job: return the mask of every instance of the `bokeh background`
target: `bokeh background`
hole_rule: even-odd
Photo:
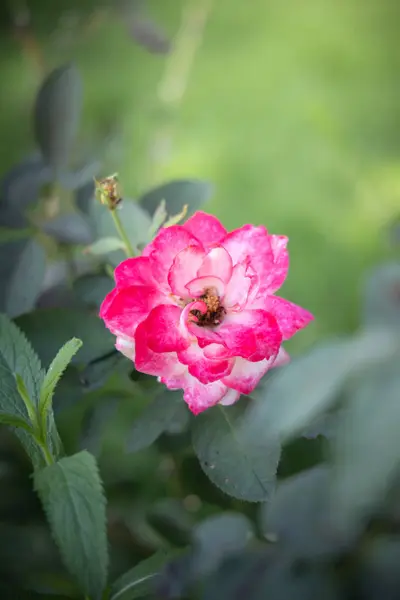
[[[33,149],[31,114],[34,96],[46,72],[72,59],[78,67],[84,80],[85,108],[80,132],[82,147],[93,151],[112,140],[103,175],[117,170],[127,194],[134,197],[149,187],[175,177],[195,177],[212,181],[216,191],[204,209],[217,215],[229,229],[247,222],[266,225],[272,231],[290,236],[291,270],[283,294],[315,313],[316,323],[291,343],[297,351],[328,334],[352,330],[358,325],[361,280],[364,270],[386,256],[385,232],[400,206],[400,50],[398,42],[400,6],[392,0],[305,0],[301,3],[277,0],[252,0],[251,4],[232,0],[97,2],[36,0],[31,2],[10,2],[1,37],[0,168],[4,172]]]

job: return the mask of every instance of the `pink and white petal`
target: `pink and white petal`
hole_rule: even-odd
[[[142,322],[137,328],[135,335],[135,366],[137,370],[143,373],[156,376],[161,378],[170,376],[172,378],[178,369],[179,374],[185,368],[179,362],[175,352],[156,353],[149,348],[147,341],[147,328],[145,322]]]
[[[281,346],[279,350],[278,354],[274,361],[272,365],[273,368],[278,367],[284,366],[290,362],[290,356],[286,350]]]
[[[185,299],[189,297],[188,292],[185,285],[196,277],[198,269],[202,265],[205,255],[204,250],[198,246],[188,246],[177,254],[168,273],[168,282],[173,293],[179,297]]]
[[[228,390],[224,396],[220,401],[219,404],[226,406],[229,406],[234,404],[239,400],[241,393],[233,389],[228,389]]]
[[[243,394],[250,394],[258,384],[260,380],[270,368],[274,367],[275,357],[257,362],[250,362],[242,358],[237,358],[231,373],[222,379],[223,383]]]
[[[116,268],[114,272],[115,280],[118,288],[128,287],[130,286],[149,285],[154,286],[155,283],[152,274],[152,266],[149,258],[140,256],[141,257],[129,258],[120,263]]]
[[[191,344],[188,348],[177,353],[180,362],[188,366],[189,373],[205,384],[219,380],[230,373],[232,369],[234,361],[233,359],[215,359],[213,360],[205,357],[203,350],[196,344]]]
[[[261,283],[263,290],[268,291],[269,295],[273,293],[281,287],[286,279],[289,267],[289,255],[286,247],[289,239],[286,236],[272,235],[269,238],[271,247],[273,254],[273,260],[266,277],[264,276]]]
[[[134,338],[129,338],[125,336],[117,336],[115,345],[116,349],[128,358],[134,362],[135,356],[135,342]]]
[[[189,374],[185,379],[184,392],[183,397],[192,413],[196,415],[219,403],[221,399],[225,396],[227,389],[225,385],[220,381],[207,384],[203,384],[196,378]]]
[[[168,287],[168,274],[170,269],[177,254],[189,246],[196,246],[202,248],[201,243],[188,231],[182,226],[178,225],[174,225],[166,228],[162,228],[152,242],[145,247],[141,256],[150,256],[154,278],[163,288]]]
[[[198,326],[196,323],[196,318],[189,315],[186,325],[189,332],[197,341],[198,344],[202,349],[211,344],[221,344],[225,347],[225,343],[222,337],[216,330],[218,328],[210,328]]]
[[[229,281],[232,275],[232,268],[233,270],[232,260],[226,249],[221,246],[211,249],[205,257],[197,273],[197,277],[209,276],[213,276],[217,277],[226,283]]]
[[[236,264],[233,270],[231,278],[225,289],[225,295],[223,301],[224,306],[226,309],[239,310],[246,306],[250,288],[252,284],[252,280],[250,277],[246,277],[247,265],[244,261],[243,263]]]
[[[217,277],[211,276],[205,276],[196,278],[189,281],[185,287],[191,298],[192,297],[199,297],[203,295],[206,290],[215,290],[216,295],[223,298],[225,291],[225,285],[223,281]]]
[[[107,328],[116,335],[123,335],[127,337],[133,337],[137,326],[147,317],[149,313],[155,306],[161,302],[169,302],[159,291],[152,287],[148,286],[131,286],[131,287],[114,290],[107,295],[100,308],[100,316],[104,321]]]
[[[198,211],[184,223],[183,227],[199,240],[200,240],[204,247],[217,244],[227,235],[227,230],[222,225],[217,218],[201,211]]]
[[[227,250],[231,257],[234,265],[246,261],[247,257],[250,257],[253,265],[253,260],[258,258],[262,260],[267,259],[270,263],[273,258],[272,250],[270,245],[268,233],[265,227],[261,226],[255,226],[248,224],[238,229],[234,230],[228,234],[221,244]]]
[[[297,305],[277,296],[268,296],[264,299],[263,308],[274,316],[278,324],[280,330],[284,341],[292,337],[296,332],[305,327],[314,319],[314,316],[308,311]]]
[[[169,352],[175,352],[186,349],[190,345],[190,341],[180,327],[180,321],[182,309],[174,305],[158,305],[149,314],[144,323],[147,330],[147,344],[152,351],[160,353]]]
[[[216,332],[220,335],[224,345],[230,350],[232,356],[239,356],[255,362],[277,355],[282,340],[282,336],[276,321],[274,317],[265,311],[259,310],[245,310],[239,313],[228,313],[220,326],[216,328]]]

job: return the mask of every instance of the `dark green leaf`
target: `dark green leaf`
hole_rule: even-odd
[[[88,413],[85,417],[82,429],[80,447],[91,452],[94,456],[99,457],[102,449],[102,444],[106,429],[109,425],[111,420],[115,415],[120,403],[120,398],[106,396],[101,398],[95,406]]]
[[[72,65],[67,65],[53,70],[43,83],[37,95],[34,114],[34,125],[36,141],[39,146],[43,156],[50,165],[59,170],[67,166],[78,128],[82,104],[82,83],[78,70]]]
[[[53,237],[61,243],[87,245],[92,241],[93,235],[88,220],[84,216],[79,213],[72,213],[61,215],[52,220],[47,222],[43,225],[42,230],[48,235]]]
[[[317,466],[307,471],[303,471],[289,478],[279,482],[277,489],[270,502],[264,504],[260,507],[261,527],[266,538],[272,541],[276,541],[287,549],[292,556],[304,558],[317,557],[336,549],[339,541],[328,527],[327,514],[329,498],[330,472],[329,468],[325,466]]]
[[[154,592],[155,587],[161,579],[161,574],[165,566],[174,558],[179,554],[175,551],[169,551],[161,550],[149,558],[141,562],[119,578],[112,584],[111,589],[110,600],[134,600]]]
[[[395,350],[398,342],[392,332],[384,330],[373,330],[363,332],[353,338],[332,341],[318,346],[303,356],[292,360],[290,364],[273,374],[253,395],[259,401],[253,404],[253,419],[262,421],[265,425],[269,424],[284,440],[289,439],[309,425],[335,402],[347,378],[358,369],[365,368],[379,360],[386,360]]]
[[[125,246],[122,240],[116,237],[106,237],[98,239],[96,242],[85,248],[85,252],[94,255],[104,255],[114,251],[124,249]]]
[[[59,177],[59,181],[63,188],[70,190],[76,190],[89,182],[93,182],[93,179],[99,174],[101,167],[101,162],[94,160],[79,168],[74,171],[62,171]]]
[[[246,404],[252,401],[243,398],[242,401],[231,407],[224,407],[220,406],[210,409],[199,415],[193,421],[192,437],[194,449],[200,462],[202,469],[214,484],[227,494],[239,499],[256,502],[268,500],[274,489],[276,473],[280,455],[280,445],[278,437],[266,427],[265,423],[249,418],[250,412]]]
[[[7,225],[16,227],[23,226],[27,226],[27,221],[23,214],[26,208],[30,205],[37,202],[43,185],[50,182],[53,176],[51,168],[43,162],[43,158],[39,155],[35,155],[27,158],[10,170],[1,182],[1,191],[0,196],[5,207],[13,211],[12,220],[8,220]],[[0,219],[3,218],[4,208],[2,205]],[[2,220],[2,225],[7,223]]]
[[[252,524],[243,514],[224,512],[226,513],[212,516],[200,522],[195,528],[193,533],[194,541],[194,554],[193,558],[195,573],[203,575],[209,573],[218,568],[222,561],[230,555],[243,551],[254,535]]]
[[[189,545],[191,541],[191,532],[193,520],[183,506],[181,501],[170,498],[156,502],[147,512],[147,520],[152,527],[173,546],[184,547]]]
[[[54,537],[59,548],[64,562],[71,574],[76,578],[84,592],[94,600],[100,600],[107,580],[108,558],[105,500],[96,462],[93,456],[84,451],[64,459],[35,473],[35,487],[43,503]]]
[[[141,414],[134,422],[127,441],[127,452],[136,452],[151,445],[161,434],[172,426],[175,420],[181,420],[181,413],[187,413],[188,409],[183,400],[182,392],[176,391],[163,391],[152,401],[147,405]]]
[[[45,253],[42,247],[34,240],[27,240],[25,241],[16,241],[0,246],[0,309],[8,314],[9,316],[14,317],[29,311],[33,308],[41,290],[44,278],[46,262]]]
[[[180,180],[172,181],[151,190],[143,195],[139,200],[141,205],[152,215],[156,211],[162,200],[165,200],[167,213],[170,216],[180,213],[184,205],[188,205],[188,209],[187,216],[191,216],[195,212],[212,196],[213,188],[210,183],[194,179],[192,180]]]
[[[364,322],[367,326],[382,326],[400,328],[400,264],[396,262],[386,264],[375,269],[369,274],[365,283],[364,296],[363,318]]]
[[[334,467],[331,497],[331,511],[332,521],[339,531],[357,530],[384,498],[400,464],[399,439],[400,407],[399,397],[400,383],[399,361],[397,357],[386,364],[372,368],[354,383],[353,392],[346,411],[343,411],[343,419],[334,443]]]
[[[91,307],[99,307],[107,294],[114,288],[114,283],[113,279],[105,275],[85,275],[74,281],[74,291],[77,297],[84,303]]]
[[[77,208],[85,215],[89,215],[91,208],[92,204],[95,200],[95,185],[93,180],[80,187],[76,190],[75,195],[75,203]]]
[[[358,574],[358,582],[360,593],[360,598],[365,598],[368,600],[395,600],[399,597],[400,581],[400,572],[399,568],[400,560],[400,541],[399,536],[390,535],[372,540],[363,550],[361,561]]]
[[[39,359],[23,332],[11,321],[4,315],[0,315],[0,355],[3,360],[3,365],[7,366],[9,371],[13,378],[15,390],[16,389],[15,378],[16,374],[20,375],[25,385],[30,398],[33,403],[38,405],[42,383],[44,379],[44,373]]]
[[[82,340],[83,346],[78,356],[73,358],[72,363],[87,363],[114,350],[114,338],[106,329],[99,317],[85,309],[52,308],[38,310],[22,316],[16,320],[17,325],[24,331],[39,355],[43,365],[48,366],[60,347],[64,344],[73,336]]]

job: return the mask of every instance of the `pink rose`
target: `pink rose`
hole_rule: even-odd
[[[115,270],[116,288],[105,297],[99,315],[113,334],[117,336],[116,348],[135,362],[136,370],[155,376],[171,390],[184,389],[183,397],[195,415],[218,403],[226,405],[236,402],[241,394],[249,394],[268,370],[290,360],[281,344],[314,319],[308,311],[273,294],[286,279],[288,268],[287,237],[269,234],[263,226],[246,225],[229,233],[215,217],[198,211],[185,224],[162,228],[152,242],[144,248],[142,256],[125,260]]]

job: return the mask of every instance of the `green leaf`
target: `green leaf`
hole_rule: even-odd
[[[61,186],[65,189],[74,191],[82,187],[89,182],[93,182],[93,179],[99,174],[101,167],[101,162],[95,159],[84,164],[72,171],[64,171],[60,172],[59,179]]]
[[[37,95],[34,114],[34,125],[36,141],[47,163],[57,169],[67,166],[78,129],[82,104],[82,83],[78,70],[72,65],[67,65],[53,70],[43,83]]]
[[[22,429],[29,433],[32,433],[32,429],[25,419],[14,415],[0,413],[0,422],[1,424],[13,427],[17,427]]]
[[[392,331],[377,329],[363,332],[352,338],[335,340],[319,345],[303,356],[293,359],[290,364],[276,371],[253,394],[257,401],[252,405],[253,419],[260,421],[277,432],[283,440],[287,440],[299,433],[332,405],[337,399],[339,394],[350,375],[360,369],[366,368],[378,361],[385,360],[392,355],[399,343]]]
[[[75,280],[74,285],[74,291],[77,297],[85,304],[91,307],[99,307],[107,294],[114,288],[114,282],[112,278],[104,275],[85,275]]]
[[[339,541],[329,530],[327,523],[327,514],[329,498],[329,490],[331,471],[326,465],[320,465],[313,468],[299,473],[279,482],[275,493],[269,503],[264,503],[260,508],[260,514],[261,528],[267,540],[274,541],[289,549],[292,556],[304,558],[316,558],[329,551],[335,550]]]
[[[127,442],[127,452],[136,452],[151,445],[163,432],[168,430],[173,424],[175,420],[181,419],[181,413],[186,413],[188,410],[187,406],[183,400],[182,391],[163,391],[145,407],[143,411],[134,422],[129,434]]]
[[[182,501],[170,498],[165,498],[152,505],[146,514],[147,521],[152,526],[155,531],[168,541],[172,546],[185,547],[189,545],[191,541],[191,537],[193,522],[193,516],[186,511]]]
[[[156,584],[160,581],[161,575],[164,568],[171,560],[180,555],[183,551],[160,550],[149,558],[141,562],[120,577],[112,584],[111,589],[110,600],[134,600],[152,593]]]
[[[372,368],[353,384],[353,392],[345,411],[333,447],[334,469],[331,490],[331,512],[332,522],[340,532],[348,530],[356,531],[384,499],[390,485],[394,480],[400,464],[399,438],[400,406],[399,398],[400,380],[399,358],[397,358],[385,364]]]
[[[123,202],[117,209],[127,235],[133,247],[137,247],[150,241],[149,234],[151,223],[151,219],[146,211],[137,204],[131,200],[124,198]],[[96,200],[92,204],[90,210],[90,216],[97,234],[97,238],[108,238],[116,236],[116,228],[110,212],[106,207]],[[109,253],[108,260],[112,265],[116,266],[126,257],[122,249]]]
[[[43,224],[42,229],[43,232],[52,237],[61,243],[70,244],[78,244],[83,245],[90,244],[93,238],[93,236],[88,219],[84,215],[77,213],[63,214],[58,216],[51,220]]]
[[[72,358],[82,346],[82,341],[77,338],[72,338],[58,352],[47,371],[41,388],[39,407],[42,416],[45,415],[52,406],[53,395],[58,382],[69,364]]]
[[[38,353],[43,364],[49,366],[53,358],[61,347],[72,337],[76,337],[82,340],[82,348],[77,358],[73,357],[71,364],[88,363],[114,350],[114,338],[107,330],[99,317],[86,309],[62,308],[51,308],[33,311],[16,319],[16,323],[25,333]]]
[[[276,471],[280,456],[280,444],[277,435],[266,427],[265,423],[249,418],[250,413],[247,404],[251,402],[248,398],[229,408],[218,406],[210,409],[200,414],[193,420],[192,433],[193,446],[202,468],[211,481],[225,493],[239,499],[254,502],[265,501],[269,498],[275,486]]]
[[[63,458],[58,462],[35,473],[35,487],[43,504],[55,539],[66,567],[78,582],[83,592],[94,600],[100,600],[107,580],[108,562],[108,553],[106,531],[106,519],[105,500],[96,462],[93,456],[84,451],[69,457]]]
[[[201,207],[211,196],[213,192],[213,188],[210,183],[194,179],[192,180],[180,180],[172,181],[151,190],[143,195],[139,201],[141,206],[147,210],[152,216],[155,212],[163,199],[165,202],[166,210],[169,216],[175,215],[181,212],[185,204],[188,205],[187,217],[189,217]]]
[[[363,321],[366,326],[383,326],[400,329],[400,264],[396,262],[394,263],[389,263],[374,269],[367,276],[364,288]]]
[[[365,545],[359,561],[359,570],[358,577],[360,594],[358,598],[367,598],[368,600],[397,599],[400,586],[400,572],[399,568],[400,560],[400,536],[391,534],[389,535],[381,536],[371,540],[371,543]]]
[[[226,512],[222,514],[214,515],[198,523],[193,532],[194,548],[193,562],[196,573],[204,575],[213,571],[230,555],[243,551],[254,536],[253,526],[244,514],[230,512]]]
[[[0,247],[0,310],[7,313],[10,317],[15,317],[31,310],[40,294],[44,278],[46,265],[46,259],[44,249],[34,239],[11,242]]]
[[[84,252],[89,254],[96,255],[103,255],[117,250],[124,249],[125,245],[121,239],[114,237],[105,237],[101,238],[89,246],[84,249]]]
[[[40,155],[35,154],[32,156],[28,156],[10,170],[2,180],[1,185],[0,195],[4,204],[1,212],[2,224],[8,225],[14,227],[24,227],[29,225],[24,213],[27,207],[37,202],[43,185],[50,182],[52,178],[52,169],[45,163]],[[5,209],[9,209],[10,213],[5,215],[10,217],[4,221]]]
[[[165,204],[165,200],[163,199],[157,208],[152,216],[152,220],[151,225],[149,231],[149,236],[151,240],[154,237],[159,229],[165,221],[167,217],[166,207]]]
[[[33,233],[33,229],[29,228],[19,228],[21,229],[16,228],[2,227],[0,225],[0,244],[2,244],[18,240],[24,239],[30,237]]]
[[[0,355],[15,379],[16,374],[20,375],[25,385],[30,398],[34,404],[38,405],[41,386],[44,379],[44,373],[41,366],[40,360],[22,331],[11,321],[4,315],[0,315]],[[15,390],[16,385],[14,381]]]

